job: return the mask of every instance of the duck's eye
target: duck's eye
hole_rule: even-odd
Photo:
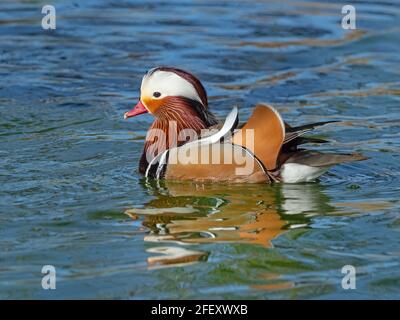
[[[159,92],[154,92],[153,95],[153,97],[157,98],[161,96],[161,93]]]

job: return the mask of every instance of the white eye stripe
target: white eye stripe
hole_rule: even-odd
[[[146,74],[143,78],[141,86],[141,95],[144,96],[154,97],[153,93],[158,92],[161,94],[160,97],[171,96],[180,96],[195,100],[202,103],[202,101],[194,86],[190,82],[173,72],[165,71],[156,71],[150,74]]]

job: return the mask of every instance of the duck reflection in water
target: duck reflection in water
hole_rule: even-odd
[[[310,216],[333,211],[329,204],[329,198],[322,193],[322,187],[318,184],[287,185],[283,184],[269,185],[238,185],[204,184],[186,182],[156,181],[145,180],[144,184],[155,198],[147,203],[144,208],[130,209],[125,212],[133,219],[143,219],[142,224],[150,229],[150,233],[144,237],[144,241],[149,242],[169,244],[164,246],[156,245],[146,251],[159,255],[148,257],[148,263],[150,268],[181,266],[207,260],[209,252],[203,251],[204,246],[198,251],[196,244],[229,242],[234,243],[243,243],[262,246],[269,248],[273,246],[272,240],[288,230],[294,228],[307,226],[310,220]]]

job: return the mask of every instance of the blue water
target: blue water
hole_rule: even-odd
[[[168,298],[325,299],[400,299],[400,181],[400,81],[400,9],[398,1],[352,1],[357,11],[357,30],[343,30],[341,25],[343,1],[148,1],[122,0],[52,1],[57,13],[57,30],[42,30],[41,25],[43,1],[4,1],[0,2],[0,298],[37,299],[96,298],[148,299]],[[310,147],[325,151],[360,152],[369,157],[367,161],[337,166],[315,184],[241,186],[146,183],[136,170],[146,132],[152,121],[150,114],[124,121],[123,114],[137,102],[141,78],[146,70],[157,65],[171,65],[191,71],[202,80],[208,92],[212,110],[222,118],[235,105],[239,106],[241,119],[245,119],[257,102],[264,101],[274,105],[288,122],[295,125],[324,120],[343,120],[338,124],[322,127],[316,134],[330,140],[330,144]],[[56,268],[57,290],[42,290],[43,265],[52,265]],[[356,290],[344,290],[341,284],[345,264],[356,267]]]

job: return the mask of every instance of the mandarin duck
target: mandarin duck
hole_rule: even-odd
[[[152,114],[155,119],[147,134],[143,152],[139,164],[139,172],[156,179],[187,180],[202,182],[261,183],[279,182],[290,183],[310,182],[315,180],[333,166],[342,163],[364,160],[367,158],[357,153],[349,154],[323,153],[299,148],[299,146],[308,143],[326,143],[326,140],[303,136],[314,128],[337,121],[325,121],[293,127],[284,122],[276,109],[266,104],[258,104],[247,122],[240,126],[238,124],[238,109],[234,107],[223,124],[219,123],[214,114],[209,110],[206,90],[197,77],[186,71],[171,67],[158,67],[150,70],[143,76],[139,101],[134,108],[124,114],[124,119],[147,113]]]

